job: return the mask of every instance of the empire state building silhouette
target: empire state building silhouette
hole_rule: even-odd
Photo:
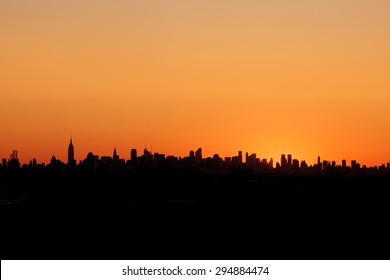
[[[72,142],[72,138],[70,138],[70,143],[68,147],[68,161],[67,165],[72,167],[76,165],[76,162],[74,158],[74,147]]]

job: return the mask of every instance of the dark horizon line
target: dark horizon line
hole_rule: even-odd
[[[233,164],[237,161],[239,165],[261,165],[268,166],[273,169],[278,167],[285,168],[283,167],[293,166],[296,168],[300,168],[304,167],[311,168],[318,166],[324,167],[325,166],[347,168],[345,167],[361,169],[362,168],[386,168],[390,170],[390,162],[372,166],[361,165],[357,160],[351,160],[349,166],[344,158],[339,166],[337,165],[335,160],[330,161],[326,160],[321,161],[320,155],[317,159],[317,163],[310,165],[306,164],[306,160],[299,160],[292,157],[292,154],[281,154],[280,161],[274,162],[272,156],[269,161],[265,158],[258,158],[256,153],[245,152],[245,162],[244,159],[243,152],[239,150],[237,156],[227,156],[223,158],[217,153],[210,157],[203,157],[201,147],[196,150],[190,150],[188,156],[180,157],[162,154],[157,152],[153,153],[145,147],[142,155],[137,156],[137,149],[130,149],[130,157],[127,161],[126,158],[121,159],[117,154],[115,146],[112,157],[108,156],[104,156],[94,155],[93,152],[88,152],[86,158],[77,162],[74,157],[74,148],[71,136],[68,148],[68,161],[66,165],[73,165],[75,166],[82,165],[84,161],[93,156],[98,161],[106,161],[113,160],[118,162],[122,160],[124,164],[142,158],[151,158],[148,160],[164,160],[171,159],[181,161],[195,159],[197,162],[205,160],[210,160],[219,161],[220,163]],[[17,161],[20,166],[20,164],[17,150],[13,150],[9,159],[3,158],[0,164],[1,167],[7,166],[11,161]],[[45,166],[45,162],[38,163],[34,157],[28,163],[23,163],[23,166],[41,165]],[[62,161],[57,159],[55,155],[53,155],[48,165],[54,162],[65,164]]]

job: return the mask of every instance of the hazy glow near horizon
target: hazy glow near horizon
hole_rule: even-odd
[[[390,161],[390,5],[389,1],[350,0],[310,1],[200,0],[102,1],[82,0],[55,1],[49,0],[28,1],[4,0],[0,2],[0,132],[0,158],[7,157],[16,148],[23,163],[33,158],[47,163],[53,154],[65,162],[69,137],[73,135],[76,160],[84,159],[89,151],[102,155],[111,155],[115,146],[121,157],[129,158],[131,148],[143,149],[145,144],[156,152],[186,157],[189,151],[202,147],[206,157],[218,152],[222,157],[236,155],[239,149],[278,162],[282,152],[314,164],[318,155],[327,160],[357,159],[361,164],[376,165]]]

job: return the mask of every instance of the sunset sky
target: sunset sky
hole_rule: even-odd
[[[142,1],[120,0],[22,0],[0,0],[0,158],[8,158],[13,149],[18,150],[21,162],[25,163],[34,157],[40,162],[49,162],[52,155],[66,162],[69,139],[73,135],[76,161],[84,159],[89,151],[99,155],[111,155],[115,146],[121,158],[130,158],[130,148],[137,148],[140,154],[146,143],[148,149],[168,155],[187,156],[189,151],[202,147],[204,157],[219,153],[221,157],[236,155],[238,150],[255,154],[259,157],[280,161],[280,154],[284,153],[313,164],[318,158],[337,161],[355,159],[362,164],[377,165],[390,162],[390,0],[308,0],[304,1],[276,0],[154,0]]]

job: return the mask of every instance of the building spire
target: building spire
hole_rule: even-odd
[[[75,166],[74,151],[74,147],[72,141],[72,134],[70,138],[70,143],[68,147],[68,165],[71,166]]]

